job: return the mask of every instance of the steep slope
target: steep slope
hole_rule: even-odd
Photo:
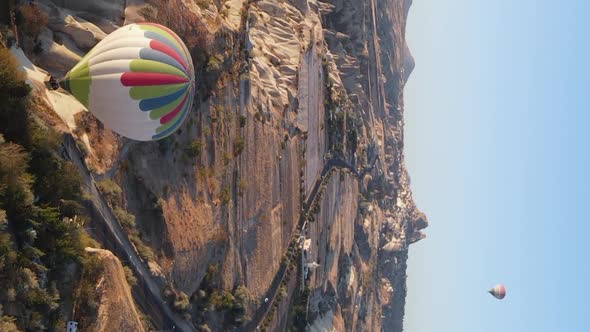
[[[121,330],[126,331],[144,331],[144,327],[139,319],[139,315],[132,298],[130,288],[127,283],[123,267],[118,258],[109,251],[100,249],[86,248],[86,251],[92,255],[96,255],[103,267],[103,271],[99,277],[96,286],[95,301],[97,304],[97,315],[95,320],[87,324],[83,324],[87,317],[76,317],[84,327],[84,330],[97,332]]]

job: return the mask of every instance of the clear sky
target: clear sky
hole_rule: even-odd
[[[410,247],[405,328],[406,332],[565,332],[590,331],[590,180],[590,64],[590,1],[506,0],[415,0],[409,14],[406,38],[416,61],[416,67],[405,88],[405,152],[414,198],[419,208],[429,216],[427,238]],[[506,300],[497,301],[486,292],[497,283],[504,283],[508,290]]]

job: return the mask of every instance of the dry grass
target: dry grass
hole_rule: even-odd
[[[205,22],[188,10],[181,0],[171,0],[165,1],[149,0],[145,2],[154,9],[152,10],[143,10],[142,14],[149,21],[164,24],[177,33],[183,40],[191,51],[196,48],[205,49],[211,44],[213,37],[208,30]],[[200,0],[204,5],[205,0]]]
[[[48,15],[42,12],[36,4],[32,3],[28,4],[19,6],[17,15],[21,16],[23,21],[19,23],[19,27],[25,34],[34,39],[38,37],[45,26],[46,28],[48,21]]]

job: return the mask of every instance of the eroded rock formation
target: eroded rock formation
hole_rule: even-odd
[[[403,155],[403,87],[415,65],[404,39],[405,23],[411,0],[379,0],[191,1],[187,0],[99,1],[88,7],[73,1],[43,0],[40,6],[51,17],[42,35],[43,51],[36,59],[38,64],[56,75],[62,74],[108,33],[122,24],[145,19],[168,25],[184,39],[193,56],[197,78],[197,98],[192,112],[177,134],[158,142],[136,143],[114,135],[85,113],[77,117],[77,128],[69,128],[87,151],[84,159],[98,181],[112,180],[120,186],[122,192],[110,203],[134,215],[139,239],[154,255],[150,258],[144,257],[157,284],[187,294],[192,304],[181,316],[193,327],[208,325],[212,329],[261,327],[280,330],[303,319],[295,308],[303,304],[309,330],[402,331],[406,288],[406,265],[408,245],[422,239],[429,221],[413,202]],[[246,287],[248,298],[240,303],[241,317],[225,307],[210,310],[215,292],[226,292],[236,299],[239,287]],[[303,266],[313,261],[320,266],[312,269]]]

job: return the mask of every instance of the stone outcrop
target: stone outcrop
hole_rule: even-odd
[[[103,332],[119,330],[124,331],[144,331],[144,328],[140,320],[138,312],[135,306],[127,280],[120,260],[109,251],[100,249],[86,248],[86,251],[91,255],[95,255],[102,265],[103,269],[97,281],[94,300],[97,304],[97,316],[90,326],[86,326],[84,330],[95,332]]]

